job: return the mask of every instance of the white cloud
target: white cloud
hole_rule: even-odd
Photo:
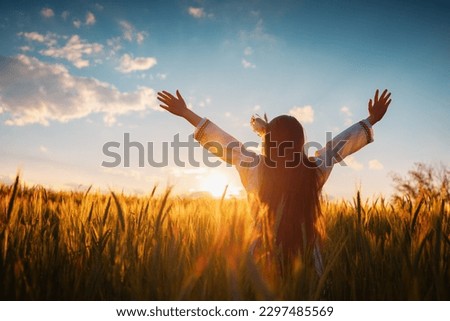
[[[81,21],[79,19],[75,19],[73,22],[73,24],[78,30],[81,26]]]
[[[107,113],[107,114],[104,115],[103,120],[106,125],[110,127],[114,125],[117,121],[116,115]]]
[[[253,111],[255,111],[255,112],[260,110],[261,108],[261,106],[260,105],[256,105],[253,107]]]
[[[115,55],[120,49],[122,49],[121,39],[120,37],[116,37],[107,40],[107,44],[110,48],[110,53],[111,55]]]
[[[42,145],[39,147],[40,152],[45,153],[49,152],[48,151],[48,148]]]
[[[32,50],[33,49],[29,46],[21,46],[19,49],[24,52],[27,52]]]
[[[131,42],[133,39],[133,33],[134,27],[128,22],[124,20],[123,20],[119,22],[119,23],[122,29],[124,39],[125,39]]]
[[[57,44],[58,37],[56,34],[52,33],[48,33],[45,35],[43,35],[37,32],[21,32],[17,34],[29,41],[34,41],[43,44],[47,46],[53,46]]]
[[[374,159],[369,161],[369,169],[374,170],[380,170],[384,169],[384,167],[382,163],[379,160],[375,159]]]
[[[301,107],[294,107],[289,111],[289,115],[290,115],[296,118],[299,122],[304,123],[312,123],[314,120],[314,111],[312,107],[313,106],[308,105],[307,106]]]
[[[353,155],[349,155],[351,156],[347,156],[344,160],[344,163],[348,165],[347,166],[354,170],[359,171],[363,169],[365,167],[361,163],[357,161]]]
[[[96,21],[95,15],[91,12],[89,10],[86,14],[85,24],[88,25],[94,25]]]
[[[50,8],[43,8],[40,13],[44,18],[50,18],[54,16],[54,11]]]
[[[45,35],[43,35],[37,32],[21,32],[17,34],[29,41],[33,41],[38,42],[44,44],[48,46],[52,46],[56,44],[57,42],[58,37],[56,34],[52,33],[48,33]]]
[[[198,104],[199,107],[204,107],[211,104],[211,100],[212,101],[210,97],[206,97],[205,99],[200,101]]]
[[[138,44],[142,44],[144,40],[147,35],[147,33],[142,31],[141,32],[137,32],[136,35],[136,41]]]
[[[349,117],[352,116],[352,112],[350,110],[347,106],[343,106],[340,110],[344,115]]]
[[[21,32],[17,34],[20,36],[22,36],[28,40],[40,42],[44,42],[45,41],[45,37],[43,35],[36,32]]]
[[[63,65],[44,63],[33,57],[20,55],[16,57],[6,57],[0,56],[0,64],[2,68],[0,75],[0,113],[4,114],[7,118],[5,122],[8,125],[16,125],[20,126],[34,123],[47,125],[52,121],[64,122],[85,117],[94,113],[105,114],[105,123],[110,124],[115,123],[115,116],[135,111],[142,111],[148,109],[159,109],[154,89],[142,86],[133,92],[121,92],[112,85],[93,78],[78,77],[71,75]]]
[[[188,10],[189,15],[190,15],[197,19],[202,18],[206,16],[204,9],[200,7],[189,7]]]
[[[90,11],[88,11],[85,16],[84,24],[79,18],[74,19],[72,23],[73,23],[74,27],[78,29],[81,28],[82,25],[91,26],[95,24],[96,22],[96,18],[94,14]],[[65,21],[67,17],[68,17],[69,13],[68,11],[64,11],[62,15],[62,16]]]
[[[350,117],[353,115],[349,108],[347,106],[343,106],[340,110],[341,113],[346,116],[344,123],[347,126],[351,125],[353,122],[352,118]]]
[[[188,13],[188,14],[197,19],[208,18],[213,18],[214,16],[214,14],[209,12],[209,13],[205,11],[205,9],[201,7],[189,7],[187,11]]]
[[[138,44],[142,44],[144,39],[148,34],[144,31],[136,32],[136,31],[133,25],[127,21],[123,20],[122,20],[118,22],[122,30],[122,38],[130,42],[134,41],[135,39]]]
[[[134,71],[138,71],[147,70],[151,68],[155,65],[157,64],[157,60],[153,57],[139,57],[133,58],[129,55],[128,54],[124,54],[121,59],[120,61],[120,65],[116,69],[124,73],[128,73]]]
[[[249,68],[253,69],[257,67],[252,63],[246,60],[247,59],[242,59],[242,62],[241,60],[242,65],[245,69],[249,69]]]
[[[275,42],[276,38],[272,35],[266,32],[264,26],[263,20],[262,19],[258,19],[254,29],[250,31],[241,31],[239,35],[240,35],[240,39],[245,42],[250,41],[256,41],[260,42],[271,43]]]
[[[48,48],[38,51],[42,55],[54,58],[59,58],[66,59],[79,69],[91,65],[87,57],[100,53],[103,49],[103,45],[96,43],[89,43],[85,40],[81,39],[78,35],[72,35],[63,47],[58,46],[58,40],[62,38],[67,40],[67,37],[59,36],[53,33],[48,33],[45,35],[35,32],[21,32],[17,34],[30,41],[34,41],[44,45]]]
[[[96,43],[89,43],[82,39],[77,35],[73,35],[68,40],[64,47],[59,47],[51,46],[47,49],[39,51],[43,55],[55,58],[62,58],[67,60],[71,62],[75,67],[79,68],[88,67],[90,64],[89,60],[86,59],[86,56],[90,56],[99,53],[103,50],[103,45]]]
[[[163,80],[167,79],[167,74],[161,73],[157,73],[156,76],[158,79]]]
[[[253,49],[250,47],[246,47],[244,50],[244,55],[249,56],[253,54]]]

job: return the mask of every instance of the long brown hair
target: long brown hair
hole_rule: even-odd
[[[269,220],[274,229],[276,244],[281,248],[284,259],[289,259],[301,254],[316,241],[319,236],[316,226],[317,220],[321,213],[320,208],[320,188],[318,182],[318,175],[317,166],[314,161],[310,160],[304,152],[305,137],[302,125],[293,116],[281,115],[269,122],[263,143],[263,152],[262,181],[259,193],[259,197],[263,204],[267,205],[269,214]]]

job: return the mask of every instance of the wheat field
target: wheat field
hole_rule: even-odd
[[[241,199],[185,198],[172,195],[170,189],[159,193],[156,187],[144,196],[135,196],[95,192],[90,189],[82,192],[53,191],[39,186],[28,187],[17,177],[14,184],[0,184],[0,299],[5,300],[450,300],[450,223],[448,197],[441,195],[422,194],[414,200],[409,193],[391,200],[380,197],[372,201],[362,200],[359,191],[352,201],[323,201],[322,227],[325,235],[322,246],[325,267],[324,274],[319,277],[308,260],[298,257],[288,275],[280,275],[275,258],[252,254],[250,247],[259,236],[254,223],[254,215],[263,215],[264,208]]]

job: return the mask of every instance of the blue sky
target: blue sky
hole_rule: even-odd
[[[161,143],[172,140],[176,133],[185,142],[194,129],[187,123],[160,110],[154,96],[158,90],[180,90],[189,104],[198,114],[209,118],[242,141],[257,141],[248,125],[251,114],[266,112],[269,118],[288,113],[298,116],[304,125],[308,140],[325,144],[327,131],[335,135],[353,123],[367,117],[367,102],[377,88],[391,90],[393,102],[384,119],[374,127],[376,141],[346,160],[347,166],[336,166],[324,190],[331,196],[350,198],[359,185],[365,197],[392,192],[390,173],[404,174],[417,162],[450,165],[449,137],[450,102],[450,5],[444,1],[193,1],[1,1],[0,9],[0,180],[9,182],[18,170],[29,184],[78,189],[91,185],[102,190],[111,189],[145,193],[155,185],[174,184],[179,194],[205,190],[218,194],[225,184],[230,184],[230,193],[238,194],[242,188],[233,168],[179,167],[172,162],[165,168],[138,167],[136,152],[129,167],[105,168],[100,164],[111,159],[102,153],[103,144],[110,141],[123,142],[124,133],[142,144],[153,143],[155,160],[161,159]]]

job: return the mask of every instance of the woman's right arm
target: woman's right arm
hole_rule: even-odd
[[[235,166],[239,173],[243,185],[247,188],[249,183],[248,181],[250,174],[257,166],[260,160],[259,155],[245,148],[243,144],[223,130],[218,126],[206,118],[201,117],[187,107],[185,101],[177,89],[176,97],[165,91],[158,93],[158,99],[162,102],[161,107],[175,115],[179,116],[185,119],[195,127],[194,137],[201,145],[212,153],[226,162]]]
[[[195,127],[197,127],[200,122],[202,118],[194,112],[188,108],[183,98],[177,89],[176,93],[176,97],[166,91],[158,92],[158,100],[164,104],[159,105],[164,109],[177,116],[181,117],[185,119]]]
[[[239,171],[244,167],[250,167],[258,161],[256,154],[246,149],[243,144],[209,120],[201,117],[188,108],[182,96],[177,89],[176,97],[166,91],[158,92],[158,99],[162,102],[161,107],[173,114],[181,117],[185,119],[195,127],[194,137],[201,145],[226,162],[236,166]]]

